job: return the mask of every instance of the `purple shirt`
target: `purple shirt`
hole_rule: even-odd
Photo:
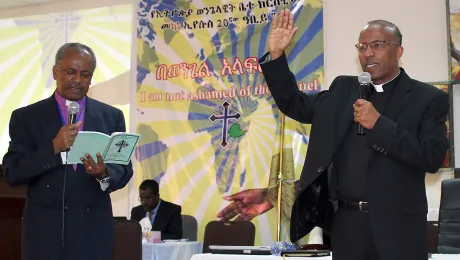
[[[66,99],[62,97],[61,97],[56,90],[54,95],[57,102],[59,106],[62,120],[67,124],[68,124],[68,107],[66,104]],[[76,118],[78,119],[77,122],[82,120],[82,124],[78,130],[78,131],[82,131],[83,130],[84,118],[86,106],[86,97],[78,101],[76,101],[80,106],[80,110],[77,115]]]

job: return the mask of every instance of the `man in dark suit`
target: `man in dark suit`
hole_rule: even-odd
[[[395,25],[387,21],[377,20],[369,22],[360,33],[357,48],[360,63],[364,71],[370,73],[373,83],[368,100],[359,99],[357,76],[340,76],[335,79],[328,90],[313,94],[305,94],[298,90],[294,75],[290,72],[284,52],[292,40],[297,29],[294,25],[294,17],[287,9],[273,19],[268,45],[269,53],[260,59],[262,70],[273,97],[280,110],[289,117],[303,123],[312,124],[309,146],[300,180],[300,190],[293,206],[291,220],[291,240],[296,241],[310,232],[315,225],[330,233],[334,260],[395,259],[427,259],[427,201],[424,181],[426,172],[435,173],[441,165],[448,148],[445,124],[449,107],[448,95],[435,87],[410,78],[398,64],[403,52],[401,33]],[[357,135],[357,124],[363,125],[366,135]]]
[[[81,158],[83,164],[73,165],[64,164],[66,151],[72,145],[79,130],[102,132],[109,135],[115,132],[122,132],[126,130],[123,114],[120,110],[86,96],[96,65],[96,56],[89,47],[78,43],[69,43],[62,46],[57,52],[53,74],[57,87],[53,95],[46,99],[14,111],[11,116],[9,132],[11,139],[8,151],[3,160],[5,180],[10,186],[27,185],[27,198],[23,216],[22,247],[22,259],[65,260],[71,259],[106,260],[112,258],[114,229],[110,192],[123,188],[133,175],[131,163],[126,166],[111,164],[105,164],[99,153],[95,159],[88,154]],[[69,101],[76,101],[80,106],[76,124],[68,124],[67,105]]]
[[[163,240],[168,239],[182,239],[182,227],[181,206],[171,203],[160,198],[158,183],[154,180],[144,180],[139,187],[139,198],[141,205],[134,207],[131,211],[131,220],[141,221],[143,218],[148,217],[152,224],[152,231],[161,231],[161,237]]]

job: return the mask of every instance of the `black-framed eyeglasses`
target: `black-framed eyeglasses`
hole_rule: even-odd
[[[374,51],[378,51],[385,48],[388,45],[394,45],[399,47],[401,45],[399,44],[384,40],[378,40],[368,43],[359,43],[355,45],[356,48],[360,53],[365,51],[366,49],[367,51],[368,45]]]

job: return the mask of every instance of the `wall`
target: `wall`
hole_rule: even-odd
[[[330,84],[335,77],[342,74],[357,75],[362,72],[354,45],[358,42],[359,32],[369,20],[382,19],[395,23],[400,29],[403,36],[403,46],[405,50],[400,63],[411,77],[426,82],[448,81],[448,65],[446,11],[445,0],[388,0],[384,1],[374,0],[349,0],[345,1],[335,0],[324,0],[325,73],[325,79],[326,85]]]

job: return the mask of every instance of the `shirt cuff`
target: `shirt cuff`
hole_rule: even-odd
[[[102,192],[103,191],[106,191],[109,186],[109,182],[108,181],[104,181],[104,182],[99,180],[99,179],[96,178],[96,179],[99,183],[101,187]]]
[[[272,59],[270,53],[267,53],[264,58],[266,58],[261,62],[259,63],[262,64],[263,64],[271,61]]]

